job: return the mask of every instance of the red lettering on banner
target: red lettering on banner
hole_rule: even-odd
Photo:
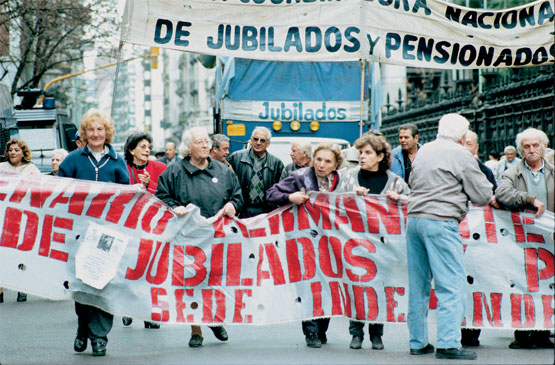
[[[342,297],[340,293],[341,292],[340,283],[336,281],[330,281],[329,284],[332,302],[332,308],[331,315],[341,315],[343,312],[341,305],[342,304],[341,297]]]
[[[459,227],[459,233],[462,239],[469,239],[470,237],[470,232],[468,222],[468,215],[460,222]]]
[[[144,232],[151,232],[151,226],[152,220],[157,213],[162,209],[162,202],[158,201],[154,201],[154,203],[148,207],[146,211],[141,220],[141,227]]]
[[[14,248],[16,248],[19,240],[20,225],[21,223],[23,212],[18,209],[9,207],[5,209],[4,222],[2,233],[0,240],[0,246]]]
[[[343,275],[343,265],[342,256],[341,243],[339,239],[335,237],[322,236],[319,242],[319,254],[320,268],[323,274],[329,277],[336,278],[341,278]],[[330,244],[333,253],[336,271],[333,270],[331,257],[330,250]]]
[[[224,243],[218,244],[212,244],[211,259],[209,276],[208,285],[211,286],[222,286],[223,266],[223,259]]]
[[[165,242],[161,253],[158,258],[158,253],[163,243],[156,241],[156,249],[150,262],[146,275],[146,281],[151,284],[158,285],[162,284],[166,279],[168,274],[170,242]],[[157,264],[156,276],[152,276],[152,272],[154,264]]]
[[[257,228],[249,231],[249,237],[252,238],[266,237],[267,236],[265,228]]]
[[[315,275],[316,268],[314,247],[311,241],[305,237],[301,237],[296,240],[292,239],[286,241],[286,251],[288,266],[289,278],[289,282],[292,283],[304,280],[311,280]],[[302,250],[304,273],[301,274],[301,267],[299,259],[297,242],[301,244]]]
[[[16,186],[10,198],[9,202],[21,203],[22,199],[26,196],[28,191],[32,192],[31,193],[30,206],[39,208],[43,207],[45,201],[52,193],[57,184],[51,183],[46,182],[40,185],[35,181],[24,179],[22,179]]]
[[[294,229],[294,225],[295,217],[293,213],[291,213],[291,211],[294,207],[295,206],[291,206],[283,211],[281,214],[282,224],[284,233],[285,232],[290,232]]]
[[[520,216],[520,212],[511,212],[511,218],[512,220],[515,233],[515,238],[516,242],[524,242],[526,241],[523,227],[521,223]]]
[[[38,225],[39,221],[37,213],[27,211],[23,211],[23,212],[27,218],[23,239],[21,243],[16,249],[23,251],[28,251],[32,250],[37,237]]]
[[[71,196],[69,195],[64,195],[67,193],[64,191],[62,191],[53,199],[49,206],[49,208],[53,208],[57,205],[55,204],[68,204],[68,202]]]
[[[251,298],[252,294],[252,289],[239,289],[235,291],[235,302],[233,322],[236,323],[252,323],[252,315],[246,315],[244,320],[241,311],[246,307],[243,301],[243,296],[246,295]]]
[[[56,217],[53,223],[53,227],[65,229],[69,231],[73,230],[73,221],[74,220],[60,217]],[[60,261],[67,262],[68,260],[68,253],[66,252],[53,249],[50,249],[49,257]],[[65,235],[67,234],[53,231],[52,236],[52,241],[60,243],[65,244]]]
[[[369,233],[379,233],[380,221],[383,223],[388,234],[401,234],[400,216],[397,202],[387,199],[387,210],[380,202],[378,196],[366,196],[365,200],[368,229]]]
[[[242,253],[242,248],[241,243],[231,243],[227,245],[227,259],[226,286],[236,286],[240,285],[241,277]]]
[[[164,211],[163,215],[158,221],[155,227],[152,232],[154,234],[160,234],[164,233],[170,219],[174,217],[174,216],[173,212],[169,209],[170,208],[164,207]]]
[[[224,321],[225,317],[225,295],[222,291],[213,289],[202,289],[203,307],[203,316],[202,321],[205,323],[220,323]],[[216,312],[213,316],[213,311],[212,298],[215,297],[216,301]]]
[[[542,300],[544,316],[544,328],[548,329],[549,328],[554,328],[554,322],[552,318],[553,317],[555,316],[555,307],[552,306],[553,300],[555,299],[555,295],[542,295]]]
[[[285,284],[285,279],[283,270],[281,262],[279,256],[275,247],[272,243],[264,244],[265,250],[267,256],[271,274],[274,279],[274,285],[281,285]]]
[[[313,316],[317,316],[316,317],[324,315],[324,311],[322,307],[322,286],[321,282],[312,282],[311,284],[311,288],[313,299]]]
[[[406,322],[405,314],[403,312],[396,317],[394,312],[396,307],[398,307],[398,303],[395,299],[395,294],[399,295],[404,296],[405,292],[405,287],[385,287],[384,290],[385,290],[387,307],[386,316],[388,322]]]
[[[351,195],[341,195],[344,209],[349,220],[351,225],[351,230],[354,232],[364,232],[365,229],[360,211],[356,202],[356,198]],[[338,228],[337,221],[336,222],[336,228]]]
[[[115,191],[112,190],[108,191],[101,191],[98,195],[93,198],[89,207],[86,213],[87,216],[95,218],[100,218],[104,210],[107,205],[108,200],[115,194]]]
[[[360,239],[351,239],[345,243],[344,250],[345,261],[352,266],[360,268],[366,271],[365,275],[360,276],[356,274],[350,269],[346,269],[346,273],[349,279],[355,282],[367,282],[372,280],[376,277],[377,269],[375,263],[370,259],[366,257],[356,255],[352,252],[356,247],[360,247],[369,253],[375,253],[376,249],[373,243],[368,240]]]
[[[225,237],[225,233],[223,228],[223,224],[224,216],[222,215],[220,215],[218,219],[217,219],[213,222],[214,238],[221,238]]]
[[[190,322],[188,323],[194,322],[194,318],[193,314],[189,314],[186,319],[183,312],[186,308],[186,303],[183,298],[185,293],[188,297],[193,297],[194,293],[194,289],[176,289],[174,293],[175,298],[176,302],[176,310],[177,316],[176,321],[179,322]]]
[[[259,260],[257,266],[257,286],[261,285],[262,280],[271,278],[270,277],[270,272],[265,270],[262,270],[262,266],[264,258],[264,247],[263,245],[259,245]]]
[[[484,221],[485,225],[486,237],[488,243],[498,243],[497,238],[496,227],[493,213],[493,209],[491,206],[487,205],[488,206],[483,206],[482,208],[484,215]]]
[[[501,320],[501,311],[502,293],[490,293],[491,301],[491,308],[487,302],[487,297],[485,293],[477,292],[473,292],[473,301],[474,305],[473,310],[473,326],[483,326],[482,303],[485,310],[487,319],[491,326],[496,327],[503,327],[503,324]]]
[[[110,205],[110,207],[106,216],[106,220],[113,223],[118,223],[122,216],[126,206],[135,196],[136,194],[140,194],[140,192],[134,191],[123,191],[118,194],[113,200]]]
[[[194,286],[203,281],[206,276],[206,269],[204,265],[206,261],[206,254],[198,247],[189,245],[185,246],[178,245],[174,245],[172,279],[172,285],[179,286]],[[186,254],[193,257],[193,263],[189,265],[185,265],[184,255]],[[191,268],[194,272],[194,276],[185,278],[186,271],[185,268]],[[189,274],[191,270],[187,270],[187,274]],[[167,272],[167,266],[166,268],[166,274]],[[169,245],[168,250],[169,252]]]
[[[353,294],[355,305],[356,315],[356,319],[366,320],[374,320],[378,317],[378,312],[377,295],[375,291],[372,287],[353,286]],[[365,298],[368,305],[368,312],[366,312],[364,304],[365,304]]]
[[[273,235],[275,235],[279,233],[279,226],[280,218],[280,214],[275,214],[273,215],[272,215],[267,218],[270,230],[270,234]]]
[[[169,321],[169,305],[167,301],[167,293],[165,289],[161,288],[151,287],[152,310],[151,317],[152,320],[165,322]]]
[[[530,233],[526,233],[526,238],[527,242],[545,243],[543,236],[541,235]],[[534,217],[522,217],[523,219],[523,224],[533,226],[534,224]]]
[[[9,183],[6,181],[0,180],[0,187],[7,186],[9,186]],[[6,200],[5,199],[7,195],[6,193],[0,193],[0,201]]]
[[[533,299],[530,295],[512,294],[510,296],[511,304],[512,326],[514,328],[530,328],[534,327],[535,319],[535,311]],[[522,302],[524,298],[524,306],[525,322],[523,326],[522,319]]]
[[[145,206],[150,200],[149,195],[145,194],[141,194],[133,206],[130,211],[124,226],[133,229],[137,227],[138,222],[141,212]]]
[[[547,279],[554,276],[554,255],[549,251],[542,248],[537,249],[533,248],[524,248],[525,260],[525,267],[528,290],[530,292],[537,292],[539,289],[539,279]],[[543,260],[544,266],[542,270],[538,270],[539,260]]]
[[[434,310],[437,309],[437,305],[438,301],[437,297],[435,293],[435,289],[431,289],[430,293],[429,308],[430,309]]]
[[[130,280],[137,280],[143,276],[145,272],[147,266],[149,262],[152,251],[153,245],[153,240],[141,239],[139,245],[137,262],[135,265],[135,269],[127,268],[126,272],[125,279]]]
[[[351,301],[350,294],[348,289],[349,287],[347,283],[343,283],[343,289],[341,292],[343,302],[344,312],[345,316],[350,317],[351,317]]]
[[[297,215],[299,230],[309,229],[310,225],[308,221],[307,211],[315,225],[319,226],[320,216],[322,217],[322,229],[329,230],[331,229],[331,223],[329,215],[330,211],[329,204],[329,198],[328,194],[318,194],[316,198],[313,205],[308,199],[303,205],[298,206],[298,211]]]
[[[68,210],[69,213],[77,215],[81,215],[83,211],[84,207],[84,203],[89,192],[90,184],[81,182],[77,182],[74,186],[74,192],[71,197],[69,201],[69,205]]]

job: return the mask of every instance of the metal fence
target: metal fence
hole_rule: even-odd
[[[397,109],[388,104],[383,114],[381,130],[393,147],[398,144],[398,127],[406,123],[416,124],[419,129],[419,141],[423,143],[433,140],[437,133],[437,124],[442,115],[449,113],[458,113],[464,115],[471,123],[470,128],[478,134],[480,149],[480,158],[484,161],[491,152],[502,153],[505,146],[515,144],[516,134],[530,126],[543,130],[551,141],[549,147],[553,148],[555,132],[555,66],[529,68],[506,78],[496,73],[486,73],[487,81],[481,94],[470,82],[456,92],[448,92],[449,86],[442,86],[443,91],[438,90],[424,100],[416,100],[406,105],[400,103]]]

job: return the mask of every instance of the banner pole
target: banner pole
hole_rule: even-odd
[[[361,64],[361,76],[360,97],[360,112],[359,133],[359,137],[362,137],[363,132],[363,122],[364,100],[364,92],[365,70],[366,62],[365,58],[360,60]]]
[[[110,116],[114,119],[115,103],[117,92],[117,88],[119,72],[120,68],[121,58],[122,49],[124,44],[120,35],[120,40],[118,50],[116,69],[114,81],[113,91]]]

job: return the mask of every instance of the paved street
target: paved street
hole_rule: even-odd
[[[90,347],[82,354],[74,353],[72,348],[76,324],[72,301],[55,302],[31,296],[26,303],[15,303],[16,292],[6,290],[4,303],[0,305],[0,361],[1,365],[14,364],[440,364],[433,355],[410,356],[408,352],[408,331],[406,325],[386,325],[384,337],[385,351],[371,350],[367,337],[361,350],[349,350],[348,321],[342,318],[332,319],[328,333],[329,342],[320,349],[311,349],[306,347],[299,322],[264,326],[227,326],[230,339],[227,343],[218,342],[208,329],[204,330],[204,347],[190,350],[187,345],[191,329],[183,326],[163,326],[158,330],[145,330],[142,322],[136,321],[129,327],[123,327],[120,317],[116,317],[110,337],[107,357],[95,358],[90,355]],[[512,330],[490,331],[482,332],[477,361],[456,361],[456,364],[554,364],[554,354],[553,350],[510,350],[507,346],[512,337]],[[431,342],[435,345],[435,327],[431,327]]]

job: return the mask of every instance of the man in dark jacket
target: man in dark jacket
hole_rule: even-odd
[[[284,167],[283,163],[275,156],[266,151],[270,143],[271,133],[266,127],[256,127],[253,132],[250,140],[251,148],[237,151],[230,155],[228,160],[238,177],[243,195],[244,207],[240,215],[242,217],[251,217],[272,211],[276,206],[269,203],[266,199],[266,190],[279,181]]]
[[[198,206],[203,217],[213,217],[223,206],[223,214],[231,218],[241,209],[242,205],[241,189],[236,175],[224,164],[209,157],[212,142],[205,130],[200,127],[194,127],[184,132],[180,149],[184,159],[170,165],[159,177],[157,189],[155,195],[165,203],[171,207],[176,215],[186,215],[186,205],[191,204]],[[201,347],[203,338],[200,326],[192,326],[192,332],[189,347]],[[225,341],[229,338],[223,326],[210,327],[218,340]]]

